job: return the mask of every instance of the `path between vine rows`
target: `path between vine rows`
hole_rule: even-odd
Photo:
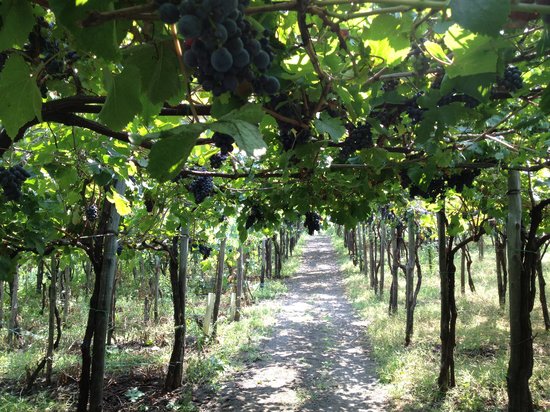
[[[312,236],[307,239],[299,271],[287,282],[288,292],[283,299],[282,306],[271,338],[261,343],[259,360],[251,363],[241,372],[222,385],[221,389],[209,399],[197,399],[200,411],[385,411],[385,389],[377,381],[374,363],[370,356],[365,333],[366,323],[361,321],[345,298],[337,255],[328,236]]]

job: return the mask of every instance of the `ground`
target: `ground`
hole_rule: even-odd
[[[225,383],[217,393],[199,395],[196,401],[202,411],[385,411],[386,391],[376,378],[375,365],[370,356],[365,324],[361,321],[345,298],[337,256],[329,236],[310,236],[305,246],[300,269],[288,282],[288,292],[284,300],[272,337],[262,344],[256,361],[251,363],[241,372]]]

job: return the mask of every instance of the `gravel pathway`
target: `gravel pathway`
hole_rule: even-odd
[[[365,336],[365,323],[358,318],[344,296],[337,256],[329,237],[320,235],[307,238],[299,271],[288,283],[288,292],[284,299],[272,337],[260,346],[260,360],[249,365],[245,370],[233,377],[232,381],[226,382],[212,400],[199,406],[200,411],[385,411],[385,390],[376,380],[374,363],[370,358]]]

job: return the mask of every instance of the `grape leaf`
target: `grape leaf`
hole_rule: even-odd
[[[473,32],[493,36],[497,36],[506,22],[511,11],[510,1],[494,0],[451,0],[450,3],[452,18],[463,27]]]
[[[0,24],[0,50],[5,50],[10,48],[15,45],[21,45],[26,42],[29,34],[33,28],[34,20],[31,6],[29,2],[20,0],[5,0],[0,3],[0,15],[2,24]]]
[[[166,181],[174,177],[180,172],[184,165],[195,144],[196,140],[205,127],[204,124],[197,123],[195,124],[179,126],[175,128],[160,133],[161,140],[155,143],[150,151],[148,169],[152,177],[161,182]]]
[[[105,22],[99,25],[83,28],[81,22],[84,19],[92,12],[110,11],[114,9],[113,1],[99,0],[88,0],[84,3],[80,4],[74,1],[58,0],[50,0],[49,5],[54,12],[58,22],[71,32],[78,46],[83,49],[110,60],[116,58],[119,52],[118,45],[121,40],[121,34],[116,26],[122,23],[114,21]]]
[[[330,117],[328,114],[322,113],[319,119],[315,119],[314,123],[316,130],[320,133],[325,133],[329,134],[333,141],[337,141],[345,134],[346,130],[342,123],[340,119]]]
[[[143,45],[132,48],[129,52],[125,64],[137,67],[140,71],[142,89],[147,95],[149,99],[153,104],[165,102],[180,94],[182,90],[182,83],[178,77],[178,72],[177,59],[173,49],[173,45],[169,42],[162,42],[154,45]]]
[[[502,49],[508,47],[508,42],[503,39],[495,39],[491,37],[471,34],[455,25],[447,33],[444,38],[445,44],[452,50],[454,55],[452,64],[447,67],[446,71],[449,78],[473,75],[483,73],[496,73],[498,59]]]
[[[133,66],[127,66],[121,73],[113,79],[109,88],[107,98],[104,106],[99,114],[101,121],[114,130],[121,130],[141,111],[142,107],[140,99],[140,75],[138,69]]]
[[[209,125],[210,129],[216,132],[228,134],[234,138],[238,147],[246,152],[250,156],[259,157],[265,153],[267,147],[257,126],[242,120],[236,119],[231,120],[221,120]]]
[[[20,127],[36,117],[41,119],[41,107],[42,103],[40,91],[38,88],[29,68],[21,56],[13,53],[9,58],[4,68],[0,74],[0,95],[5,97],[0,107],[0,119],[9,136],[14,137],[17,133]]]
[[[125,216],[131,212],[131,208],[129,202],[127,198],[120,194],[115,190],[110,191],[112,192],[107,193],[107,197],[108,201],[114,204],[117,211],[120,216]]]
[[[265,114],[263,111],[261,104],[251,103],[247,103],[239,108],[231,111],[219,119],[222,120],[242,120],[251,123],[260,123],[262,119]]]

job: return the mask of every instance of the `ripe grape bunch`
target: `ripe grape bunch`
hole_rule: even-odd
[[[206,198],[212,194],[214,187],[213,182],[213,178],[210,176],[197,176],[188,186],[188,190],[194,195],[195,201],[198,204],[202,203]]]
[[[219,169],[227,158],[229,156],[220,153],[216,153],[209,158],[210,165],[212,169]]]
[[[253,205],[251,208],[250,214],[248,216],[245,224],[245,228],[248,229],[253,226],[256,222],[263,220],[264,216],[263,212],[261,209],[258,205]]]
[[[7,169],[1,166],[0,167],[0,185],[3,189],[4,195],[8,201],[13,200],[19,200],[22,194],[21,191],[21,187],[25,180],[30,177],[30,173],[25,170],[21,165],[17,165]]]
[[[197,69],[197,79],[204,89],[218,96],[227,91],[235,92],[240,84],[249,83],[257,94],[275,94],[279,89],[280,85],[277,78],[264,74],[273,60],[273,54],[267,36],[269,32],[264,30],[260,38],[258,33],[244,17],[244,10],[250,0],[182,0],[178,6],[169,2],[164,2],[158,9],[161,20],[168,24],[177,24],[178,33],[186,39],[187,48],[183,54],[184,63],[191,68]]]
[[[505,69],[503,78],[498,78],[498,85],[504,88],[509,92],[513,92],[522,88],[523,88],[523,83],[521,75],[521,72],[516,66],[510,65]]]
[[[405,110],[411,120],[411,124],[417,124],[421,122],[424,116],[424,111],[427,110],[420,107],[417,102],[418,98],[422,96],[424,92],[418,92],[415,96],[407,101]]]
[[[320,215],[315,212],[307,212],[305,215],[305,220],[304,224],[308,231],[308,235],[313,235],[315,231],[315,230],[320,231],[320,222],[321,218]]]
[[[91,204],[93,205],[89,205],[86,209],[85,212],[87,220],[92,221],[92,222],[98,219],[98,209],[96,205],[95,204]]]
[[[234,140],[232,136],[223,133],[215,132],[212,137],[215,146],[219,148],[221,155],[226,156],[233,151],[233,146]]]
[[[356,126],[352,125],[349,130],[349,134],[341,146],[340,159],[345,161],[353,154],[358,150],[373,147],[373,142],[371,129],[371,125],[367,123],[363,124],[359,122]]]

